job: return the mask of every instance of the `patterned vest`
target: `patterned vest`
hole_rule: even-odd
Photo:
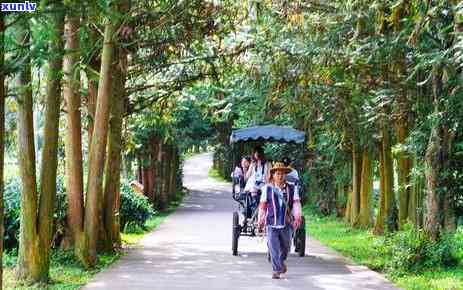
[[[267,225],[272,226],[283,226],[287,225],[290,221],[288,220],[287,213],[288,212],[290,213],[292,209],[294,200],[294,185],[286,183],[285,184],[282,190],[284,199],[284,201],[280,207],[279,198],[278,194],[273,191],[273,186],[267,186],[267,214],[266,221]]]

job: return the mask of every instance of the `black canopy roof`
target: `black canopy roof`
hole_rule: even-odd
[[[262,140],[266,141],[279,142],[286,142],[303,143],[305,140],[305,133],[287,126],[266,125],[264,126],[258,126],[245,128],[232,131],[230,138],[230,143]]]

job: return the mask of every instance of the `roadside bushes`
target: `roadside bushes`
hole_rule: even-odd
[[[19,241],[20,215],[20,198],[21,182],[19,177],[13,177],[5,180],[4,195],[4,225],[5,229],[4,236],[4,249],[7,251],[11,251],[17,249]],[[66,213],[67,203],[64,176],[57,176],[57,193],[55,205],[54,220],[54,228],[55,226],[53,241],[53,246],[58,246],[64,235],[64,229],[66,222]]]
[[[143,229],[145,228],[145,222],[154,215],[154,211],[147,197],[141,194],[135,193],[131,188],[127,182],[121,182],[120,217],[120,221],[121,229],[126,229],[126,227],[139,227]]]
[[[20,193],[21,185],[19,177],[13,177],[5,180],[4,195],[4,248],[6,252],[15,252],[19,243],[20,213]],[[129,224],[143,228],[146,220],[153,216],[154,212],[148,200],[145,196],[135,193],[126,182],[121,184],[121,199],[120,220],[122,229]],[[66,215],[67,203],[65,183],[63,175],[57,176],[57,194],[55,202],[53,240],[53,247],[56,248],[60,245],[65,233],[66,223]]]
[[[418,272],[431,269],[453,267],[463,262],[463,228],[459,228],[456,235],[449,234],[443,235],[439,241],[434,241],[421,229],[416,229],[410,225],[406,225],[404,230],[393,233],[384,240],[384,246],[385,254],[391,259],[387,259],[385,266],[386,270],[396,275],[401,275],[407,272]]]
[[[4,247],[5,251],[9,251],[18,247],[18,240],[20,221],[20,178],[12,178],[8,180],[5,180],[4,193]]]

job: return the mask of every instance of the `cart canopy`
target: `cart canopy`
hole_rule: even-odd
[[[291,143],[303,143],[305,140],[305,133],[287,126],[266,125],[264,126],[258,126],[245,128],[232,131],[230,138],[231,143],[261,140],[273,142]]]

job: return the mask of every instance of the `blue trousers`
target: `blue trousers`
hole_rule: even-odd
[[[270,253],[273,272],[281,272],[283,268],[283,262],[286,260],[290,250],[291,240],[291,234],[292,230],[290,226],[286,226],[280,229],[276,228],[272,228],[271,226],[267,226],[267,238],[268,242],[267,243]]]

